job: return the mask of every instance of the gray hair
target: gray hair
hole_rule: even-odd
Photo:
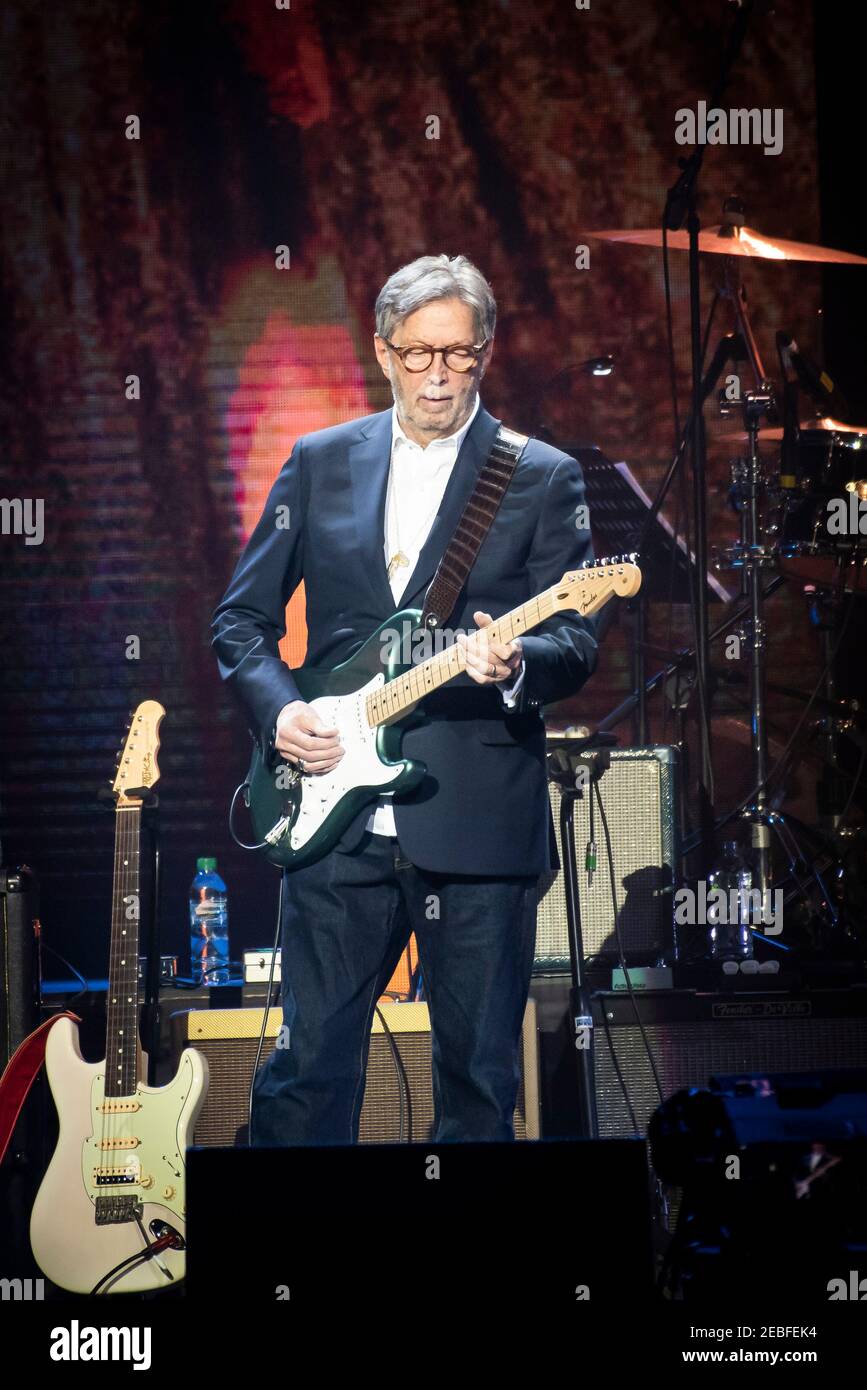
[[[375,313],[376,332],[381,337],[390,339],[396,326],[418,309],[433,301],[448,298],[458,298],[473,309],[476,329],[483,339],[493,338],[496,321],[496,303],[490,285],[475,265],[462,255],[452,257],[442,254],[422,256],[402,267],[391,275],[382,288],[376,300]]]

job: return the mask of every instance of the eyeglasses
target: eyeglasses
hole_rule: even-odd
[[[384,338],[384,342],[400,359],[407,372],[416,373],[423,372],[429,368],[437,354],[441,352],[446,368],[461,373],[471,370],[491,340],[485,339],[480,345],[451,345],[441,349],[434,348],[424,345],[399,346]]]

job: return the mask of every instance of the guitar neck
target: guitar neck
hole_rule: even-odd
[[[122,796],[116,807],[116,818],[106,1041],[106,1069],[105,1090],[106,1096],[127,1096],[135,1093],[138,1077],[139,916],[141,800]]]
[[[386,723],[410,709],[424,697],[453,679],[467,668],[463,646],[453,643],[437,654],[396,677],[368,696],[366,702],[367,717],[371,727]],[[506,643],[532,630],[558,611],[557,593],[561,586],[555,585],[502,616],[484,629],[488,642]]]
[[[634,562],[637,556],[629,555],[592,562],[564,575],[561,581],[496,620],[483,629],[485,640],[495,644],[506,644],[539,626],[557,612],[572,610],[585,618],[594,613],[616,594],[624,598],[633,596],[641,587],[641,572]],[[414,707],[423,698],[466,670],[465,648],[454,642],[423,662],[403,662],[407,669],[368,695],[365,704],[366,717],[371,728],[391,722]]]

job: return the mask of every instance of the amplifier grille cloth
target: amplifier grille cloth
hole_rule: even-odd
[[[184,1046],[192,1045],[207,1057],[210,1073],[208,1094],[196,1125],[194,1141],[198,1145],[233,1146],[247,1124],[249,1086],[262,1018],[258,1009],[185,1011],[172,1017],[173,1044],[176,1056]],[[430,1028],[426,1004],[381,1004],[410,1084],[413,1141],[430,1140],[433,1123]],[[369,1143],[398,1143],[400,1132],[400,1084],[388,1039],[376,1018],[371,1038],[365,1098],[360,1121],[359,1141]],[[529,999],[524,1022],[518,1101],[515,1114],[515,1135],[519,1139],[540,1137],[538,1051],[535,1001]],[[282,1017],[278,1009],[271,1009],[263,1050],[263,1059],[273,1051]],[[405,1117],[403,1139],[408,1137]]]
[[[667,1024],[645,1023],[645,1031],[655,1059],[666,1098],[685,1086],[707,1086],[710,1075],[740,1072],[809,1072],[848,1067],[867,1067],[867,1017],[838,1017],[768,1021],[693,1021]],[[612,1055],[612,1045],[641,1132],[645,1133],[649,1119],[659,1102],[646,1053],[637,1024],[624,1024],[606,1028],[594,1002],[596,1017],[595,1073],[600,1137],[629,1137],[632,1133],[630,1118]]]
[[[671,876],[675,848],[674,827],[673,749],[661,748],[611,751],[611,766],[601,779],[600,789],[611,835],[622,940],[627,960],[637,955],[654,958],[670,940],[672,915]],[[595,807],[595,838],[597,846],[597,870],[590,888],[583,867],[586,844],[590,837],[588,797],[575,801],[575,828],[582,935],[585,957],[597,956],[601,951],[616,953],[610,880],[603,828]],[[536,971],[559,971],[569,964],[569,948],[562,871],[544,886],[537,914]],[[560,853],[560,787],[550,782],[549,793]]]

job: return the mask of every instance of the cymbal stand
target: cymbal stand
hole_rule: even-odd
[[[787,860],[789,872],[799,891],[807,898],[810,890],[802,875],[805,869],[816,882],[822,895],[823,905],[834,926],[838,917],[818,869],[802,851],[794,831],[784,816],[770,806],[768,791],[768,740],[766,691],[767,635],[764,611],[763,569],[775,567],[776,557],[773,547],[763,544],[760,503],[765,484],[757,445],[761,418],[773,409],[773,391],[768,383],[760,390],[744,393],[742,401],[744,423],[748,438],[748,454],[733,463],[732,498],[741,518],[741,540],[735,551],[734,564],[742,569],[743,586],[749,602],[749,620],[739,635],[748,643],[750,655],[750,708],[753,737],[753,783],[756,789],[752,803],[745,807],[741,815],[750,825],[754,887],[759,891],[763,905],[772,885],[771,836],[773,832]]]
[[[773,556],[762,544],[759,504],[763,486],[762,466],[758,451],[758,435],[761,417],[772,403],[772,391],[766,388],[744,393],[742,398],[743,418],[748,437],[748,456],[735,460],[732,470],[732,498],[740,516],[741,538],[739,546],[743,588],[750,605],[750,614],[746,630],[739,635],[747,638],[750,655],[750,705],[753,739],[754,784],[757,789],[753,804],[746,809],[745,816],[750,822],[756,886],[763,896],[770,886],[770,834],[767,818],[767,790],[768,762],[765,669],[767,635],[764,614],[762,570],[773,562]]]

